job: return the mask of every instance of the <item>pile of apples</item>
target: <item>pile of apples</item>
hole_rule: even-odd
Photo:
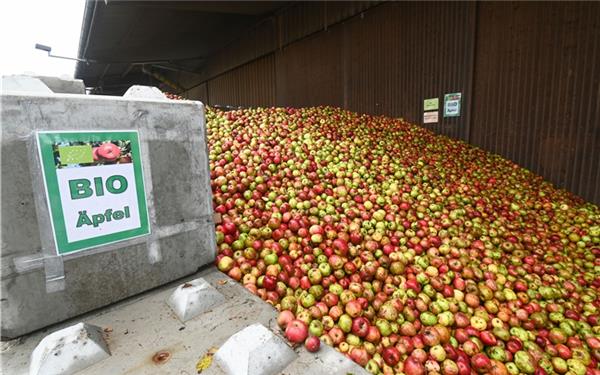
[[[600,208],[554,186],[510,161],[457,140],[447,138],[395,118],[362,115],[331,107],[307,108],[257,108],[226,112],[210,109],[206,112],[214,209],[224,218],[216,227],[218,245],[217,268],[280,310],[278,321],[289,340],[317,351],[320,342],[333,346],[372,373],[417,375],[426,374],[599,374],[600,353]]]

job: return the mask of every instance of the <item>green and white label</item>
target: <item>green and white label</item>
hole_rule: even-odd
[[[110,131],[66,132],[37,132],[37,139],[45,186],[57,251],[59,255],[80,251],[150,234],[139,141],[138,131]]]
[[[444,112],[443,117],[456,117],[460,116],[461,108],[461,97],[462,97],[461,93],[452,93],[448,94],[445,94],[444,99]]]
[[[432,98],[428,99],[424,99],[424,103],[423,105],[424,111],[429,111],[438,110],[439,106],[439,99],[437,98]]]

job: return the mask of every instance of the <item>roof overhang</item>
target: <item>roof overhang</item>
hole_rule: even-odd
[[[288,2],[224,1],[105,1],[87,0],[84,15],[78,53],[78,57],[87,61],[76,64],[75,78],[82,79],[87,87],[100,87],[100,93],[119,94],[132,84],[154,84],[159,73],[171,70],[189,72],[200,72],[207,59],[236,39],[259,22],[285,6]]]

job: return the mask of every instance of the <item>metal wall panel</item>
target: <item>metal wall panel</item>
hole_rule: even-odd
[[[404,116],[411,121],[421,124],[423,99],[430,97],[440,97],[449,92],[462,92],[464,99],[469,97],[471,88],[469,79],[472,69],[473,32],[475,24],[475,5],[471,3],[412,3],[394,2],[375,7],[349,21],[292,44],[277,53],[277,104],[297,106],[318,105],[334,105],[365,113]],[[440,123],[429,127],[437,132],[458,138],[466,138],[468,115],[454,118],[441,118]]]
[[[471,142],[487,150],[500,154],[541,175],[558,186],[577,193],[588,200],[600,203],[600,7],[598,3],[480,3],[475,61],[472,133]]]
[[[210,59],[203,70],[200,75],[202,80],[207,80],[246,63],[259,58],[268,54],[275,50],[277,45],[277,36],[276,21],[274,17],[266,19],[245,33],[236,41],[228,45],[223,46],[220,52]]]
[[[439,97],[441,103],[444,93],[461,92],[463,96],[463,116],[443,119],[440,107],[440,123],[424,126],[435,131],[452,137],[465,139],[467,134],[468,109],[465,105],[471,89],[469,79],[472,69],[472,53],[475,22],[475,3],[430,3],[392,2],[367,11],[363,17],[356,17],[346,24],[346,36],[344,40],[344,66],[347,70],[346,77],[345,107],[360,112],[401,116],[415,123],[422,124],[424,98]]]
[[[249,107],[266,106],[272,105],[275,101],[275,58],[272,54],[253,62],[242,66],[207,82],[208,105],[228,105]]]
[[[368,9],[383,2],[379,1],[334,1],[332,2],[326,2],[326,15],[329,25],[332,25],[338,22],[342,21],[367,10]]]
[[[181,94],[186,98],[196,100],[200,101],[205,104],[208,104],[209,100],[208,95],[208,85],[205,81],[204,83],[198,85],[188,90]]]
[[[225,46],[208,61],[199,74],[200,82],[209,80],[227,71],[282,48],[317,32],[325,31],[332,25],[347,19],[380,3],[379,1],[359,1],[355,2],[294,2],[267,18],[244,33],[235,41]]]
[[[285,45],[300,39],[317,31],[324,30],[328,27],[326,11],[327,7],[325,2],[301,2],[292,6],[279,14],[280,21],[281,43]]]
[[[319,34],[317,37],[305,39],[277,52],[277,104],[283,106],[298,106],[296,107],[325,105],[338,106],[343,106],[343,72],[340,68],[341,60],[341,47],[342,28],[335,28]]]

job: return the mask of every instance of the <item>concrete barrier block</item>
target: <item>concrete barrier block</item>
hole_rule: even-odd
[[[36,375],[59,374],[64,375],[73,374],[94,364],[106,358],[110,357],[110,352],[104,339],[102,329],[99,327],[83,323],[79,323],[47,335],[38,345],[34,350],[31,356],[30,368],[29,375]]]
[[[230,337],[220,348],[215,355],[215,360],[224,372],[230,375],[263,375],[278,374],[292,362],[297,358],[297,354],[280,338],[261,324],[257,323],[247,327]]]
[[[200,102],[51,93],[47,87],[37,80],[47,92],[37,94],[30,92],[2,92],[0,109],[2,121],[1,147],[3,155],[11,156],[1,158],[2,193],[0,197],[1,216],[0,289],[3,301],[0,305],[0,332],[3,338],[13,338],[99,308],[192,274],[204,265],[213,263],[216,255],[215,228],[212,219],[213,214],[204,108]],[[56,243],[50,213],[50,208],[39,165],[35,137],[36,131],[93,131],[138,131],[144,184],[152,234],[63,255],[64,278],[49,265],[58,263],[52,253]],[[63,280],[64,290],[47,293],[49,285],[54,278]]]
[[[123,97],[127,98],[129,97],[133,98],[156,99],[168,99],[158,88],[149,86],[133,85],[126,91]]]
[[[51,89],[39,79],[35,77],[23,75],[13,75],[9,76],[2,76],[2,92],[20,92],[27,93],[50,94],[52,93]]]
[[[224,296],[211,285],[202,278],[198,278],[178,286],[171,295],[167,302],[179,319],[180,321],[184,322],[197,316],[205,312],[215,306],[222,304],[225,300]]]
[[[78,94],[85,94],[85,87],[83,81],[79,79],[64,79],[59,77],[45,76],[37,76],[34,78],[37,78],[43,82],[51,91],[55,93]]]

